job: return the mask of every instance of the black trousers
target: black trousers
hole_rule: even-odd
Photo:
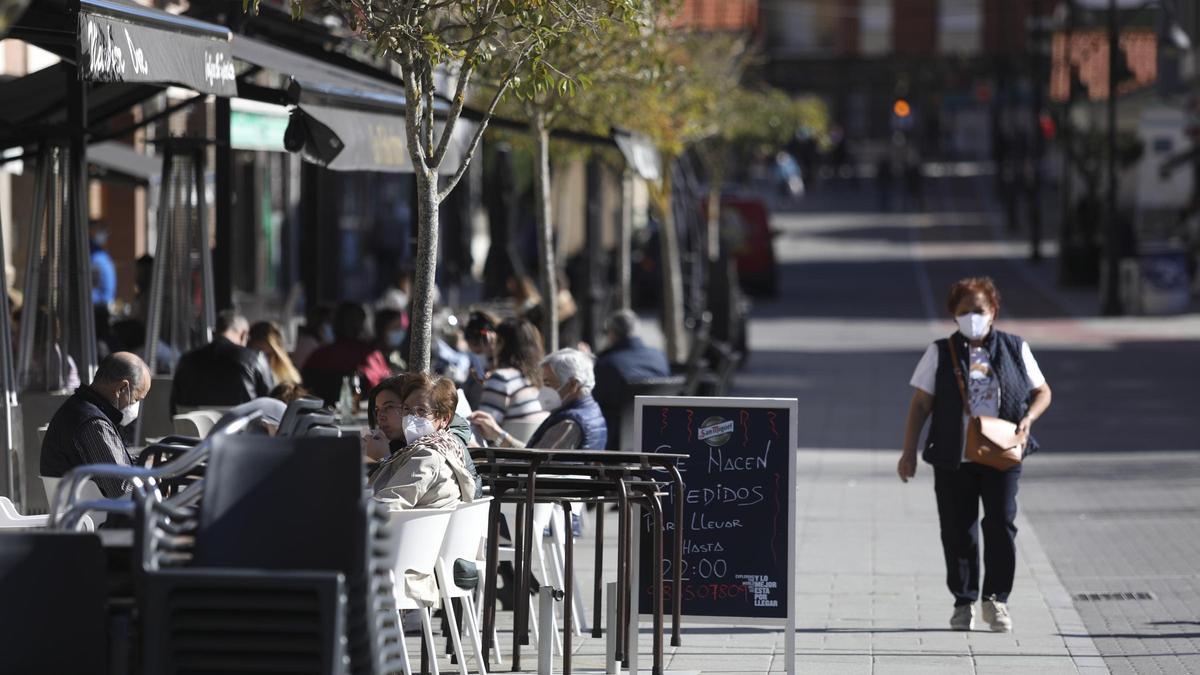
[[[934,482],[947,575],[947,586],[955,598],[955,606],[971,604],[980,598],[979,503],[983,504],[982,528],[984,549],[983,553],[984,573],[982,587],[983,597],[1006,602],[1011,591],[1015,572],[1017,495],[1021,466],[1002,471],[974,463],[964,463],[958,470],[934,468]]]

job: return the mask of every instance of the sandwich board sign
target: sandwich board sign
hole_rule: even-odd
[[[794,399],[715,397],[637,397],[635,401],[635,448],[640,451],[688,454],[679,464],[684,484],[683,494],[675,494],[673,487],[663,499],[664,531],[656,534],[663,537],[664,610],[669,612],[675,592],[682,593],[682,614],[702,622],[784,626],[788,674],[795,674],[795,536],[797,520],[795,496],[798,400]],[[653,611],[652,552],[654,531],[650,513],[639,514],[635,559],[634,606],[647,615]],[[676,499],[683,499],[683,556],[681,589],[673,588],[673,515]]]

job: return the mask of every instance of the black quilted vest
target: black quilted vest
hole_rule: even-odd
[[[561,407],[544,420],[535,431],[526,445],[530,448],[540,448],[539,443],[546,432],[555,425],[566,420],[575,422],[582,429],[582,442],[577,449],[596,450],[605,450],[607,441],[607,426],[599,406],[590,394]]]
[[[84,463],[83,454],[76,444],[79,429],[89,422],[99,419],[111,425],[117,435],[121,436],[121,412],[107,400],[89,386],[80,386],[72,396],[68,398],[53,416],[47,428],[41,449],[39,471],[41,476],[60,477],[74,467]]]
[[[964,449],[963,430],[963,404],[949,350],[949,340],[954,340],[963,374],[969,371],[969,343],[961,333],[956,332],[948,338],[936,341],[938,356],[931,424],[922,458],[930,464],[940,468],[957,469],[962,462]],[[998,378],[1001,394],[999,417],[1017,423],[1027,414],[1032,393],[1032,387],[1021,356],[1023,340],[1018,336],[993,329],[984,340],[993,371]],[[1031,435],[1025,455],[1033,453],[1039,445]]]

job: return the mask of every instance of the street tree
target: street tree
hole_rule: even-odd
[[[710,261],[715,261],[720,255],[721,194],[734,162],[746,163],[771,154],[784,147],[802,132],[817,136],[824,135],[828,126],[827,110],[822,102],[814,98],[795,98],[783,91],[769,86],[754,86],[741,84],[719,99],[711,112],[713,117],[710,135],[694,142],[692,148],[703,165],[707,175],[706,252]]]
[[[439,207],[465,174],[496,107],[513,85],[531,79],[556,87],[555,75],[550,75],[543,57],[549,48],[565,39],[591,39],[602,21],[630,21],[641,8],[639,0],[289,0],[294,17],[315,9],[332,11],[381,54],[395,60],[402,70],[406,101],[406,145],[415,170],[418,193],[418,228],[409,361],[410,371],[428,371],[430,366],[434,282],[437,262]],[[482,107],[477,126],[465,148],[461,163],[443,183],[438,179],[477,72],[485,68],[493,75],[491,97]],[[443,112],[440,101],[449,101]]]
[[[543,305],[543,334],[548,352],[559,348],[559,324],[557,271],[551,191],[550,134],[555,127],[587,131],[606,130],[611,123],[608,112],[592,105],[598,99],[583,92],[598,93],[602,99],[607,91],[624,86],[638,77],[649,36],[655,30],[656,8],[663,0],[619,2],[608,0],[580,7],[584,14],[577,22],[581,33],[561,37],[548,45],[529,65],[527,77],[515,77],[509,86],[513,95],[505,105],[528,121],[533,142],[533,190],[538,239],[539,272]]]
[[[653,75],[642,79],[642,87],[630,87],[620,99],[612,101],[613,116],[630,129],[644,134],[654,142],[661,156],[662,180],[650,186],[650,195],[660,219],[660,257],[663,273],[663,326],[667,356],[673,362],[682,361],[686,354],[683,309],[683,290],[680,240],[674,216],[672,166],[689,147],[716,134],[720,127],[721,100],[737,88],[746,47],[745,41],[738,36],[704,35],[674,31],[663,31],[656,34],[652,48]]]

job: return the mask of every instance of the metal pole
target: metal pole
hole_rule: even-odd
[[[230,145],[231,131],[231,109],[230,98],[220,97],[215,100],[215,191],[215,244],[212,255],[213,286],[215,290],[215,303],[221,309],[232,309],[233,211],[233,191],[232,187],[233,157]],[[203,191],[202,183],[199,187]]]
[[[1118,211],[1117,110],[1117,61],[1119,57],[1120,37],[1116,0],[1109,0],[1107,17],[1109,38],[1108,81],[1109,85],[1107,107],[1108,127],[1107,132],[1108,162],[1107,227],[1105,258],[1106,262],[1104,285],[1104,296],[1101,309],[1102,314],[1111,316],[1122,314],[1119,284],[1119,265],[1120,261],[1119,240],[1120,221]]]
[[[13,411],[17,403],[16,395],[17,389],[12,359],[11,309],[9,304],[7,291],[8,287],[3,236],[2,218],[0,218],[0,287],[4,292],[0,293],[0,317],[4,322],[3,330],[0,330],[0,377],[3,381],[4,413],[4,423],[3,471],[5,482],[3,486],[4,495],[19,503],[16,493],[17,482],[14,472],[18,464],[13,461],[16,450],[14,442],[15,438],[12,427],[14,419]]]
[[[630,309],[632,305],[632,253],[633,203],[633,172],[627,168],[623,173],[621,182],[622,194],[622,199],[617,267],[618,289],[619,300],[617,304],[619,309]]]
[[[1045,45],[1044,19],[1041,0],[1033,0],[1032,11],[1034,26],[1031,56],[1032,122],[1031,175],[1029,197],[1030,243],[1030,260],[1036,263],[1041,261],[1042,215],[1041,171],[1044,146],[1041,124],[1041,116],[1043,105],[1043,50]]]
[[[618,609],[618,582],[608,582],[605,587],[605,592],[607,619],[605,632],[606,650],[606,675],[617,675],[619,669],[617,659],[617,637],[620,633],[620,621]],[[596,607],[600,606],[598,595],[595,602]]]
[[[552,671],[554,641],[553,636],[556,629],[554,619],[554,589],[548,584],[542,586],[539,591],[539,633],[540,637],[538,643],[538,675],[550,675]]]
[[[204,169],[206,150],[202,145],[192,149],[196,207],[196,224],[198,228],[198,246],[197,253],[199,257],[201,270],[201,296],[203,304],[201,316],[204,324],[199,336],[201,344],[206,344],[212,341],[215,322],[214,288],[212,251],[209,247],[209,234],[206,199],[205,173]],[[193,236],[188,236],[188,242],[193,241]]]

